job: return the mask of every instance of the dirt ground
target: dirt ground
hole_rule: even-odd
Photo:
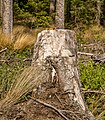
[[[68,93],[63,92],[60,88],[59,85],[55,86],[56,85],[48,85],[44,84],[44,88],[43,86],[41,89],[34,92],[27,101],[21,102],[14,105],[10,108],[9,108],[3,112],[0,112],[3,114],[0,114],[1,119],[0,120],[89,120],[84,113],[79,110],[79,106],[76,103],[70,102],[70,100],[68,96]],[[48,87],[45,87],[46,86]],[[42,90],[43,89],[45,90]],[[42,92],[43,91],[45,92]]]

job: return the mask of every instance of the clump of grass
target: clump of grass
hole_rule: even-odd
[[[16,50],[17,49],[18,50],[22,50],[27,47],[30,46],[31,46],[36,42],[37,36],[38,33],[44,29],[42,28],[32,30],[26,27],[21,26],[17,26],[15,27],[14,27],[12,35],[5,35],[3,34],[1,28],[0,31],[0,48],[12,46],[12,48]]]
[[[84,31],[83,39],[88,42],[96,42],[100,40],[101,41],[105,40],[105,29],[101,26],[97,25],[93,25],[91,26],[87,29]]]
[[[43,82],[46,82],[44,81],[48,80],[49,75],[47,69],[44,71],[42,70],[40,66],[36,65],[32,66],[31,66],[25,69],[17,80],[16,79],[8,92],[5,97],[6,98],[3,98],[0,102],[0,109],[11,107],[13,104],[17,102],[22,95],[29,92],[36,86],[37,86]]]
[[[16,78],[17,75],[18,77],[25,68],[30,66],[31,65],[31,61],[23,61],[28,58],[29,59],[31,59],[33,54],[33,45],[32,47],[28,47],[21,51],[17,50],[9,49],[9,48],[5,51],[0,54],[0,98],[3,98],[10,88],[11,84],[13,83]]]
[[[40,29],[30,30],[29,28],[21,27],[18,27],[14,28],[14,32],[13,30],[14,36],[14,42],[15,40],[14,45],[14,49],[21,50],[28,46],[30,46],[34,44],[37,38],[37,34],[42,30]]]
[[[11,36],[9,35],[5,35],[2,33],[0,33],[0,48],[6,47],[10,46],[13,42],[12,43]]]
[[[24,47],[30,46],[34,44],[36,40],[36,38],[33,38],[35,37],[27,33],[23,33],[25,34],[19,35],[14,44],[14,49],[20,50],[26,48]]]

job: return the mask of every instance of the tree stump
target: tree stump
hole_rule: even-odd
[[[94,118],[89,112],[86,108],[80,91],[80,81],[77,66],[77,55],[76,40],[75,33],[72,31],[70,30],[58,29],[56,30],[45,30],[38,34],[37,42],[35,44],[34,48],[34,52],[32,64],[33,66],[37,63],[38,65],[42,67],[43,70],[47,68],[50,68],[50,73],[49,71],[50,76],[49,79],[51,82],[54,81],[56,75],[57,76],[59,83],[60,88],[63,89],[64,92],[68,94],[70,101],[70,102],[78,104],[79,107],[81,111],[85,113],[89,118],[89,120],[94,120]]]
[[[33,90],[32,98],[30,95],[30,98],[44,106],[49,108],[58,113],[56,117],[53,118],[46,116],[46,120],[48,118],[53,120],[53,119],[62,120],[60,119],[71,120],[95,120],[94,116],[91,113],[87,108],[84,103],[81,93],[80,88],[80,81],[77,66],[77,54],[76,41],[75,34],[74,32],[70,30],[59,29],[57,30],[45,30],[38,34],[37,42],[35,43],[34,50],[32,65],[24,70],[21,75],[14,83],[11,88],[6,95],[6,97],[0,101],[0,120],[8,120],[14,110],[13,105],[16,104],[21,96]],[[36,111],[37,111],[38,104],[36,104],[35,112]],[[17,116],[13,116],[13,120],[17,118]],[[37,94],[36,96],[34,96],[34,93],[38,93]],[[45,101],[46,102],[44,102],[38,99],[41,99]],[[46,112],[46,115],[48,115],[48,112]],[[38,114],[37,118],[40,115]],[[45,109],[42,111],[46,111]],[[30,119],[30,117],[26,119]],[[61,116],[60,118],[58,117]]]

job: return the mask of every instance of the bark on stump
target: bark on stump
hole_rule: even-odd
[[[80,81],[77,66],[77,51],[76,44],[75,33],[74,32],[70,30],[59,29],[57,30],[45,30],[38,34],[38,38],[34,48],[33,65],[37,63],[38,65],[42,66],[43,69],[49,68],[51,68],[50,74],[51,74],[50,80],[54,81],[53,80],[56,73],[57,74],[60,85],[60,86],[68,95],[71,102],[76,103],[78,104],[81,110],[82,111],[86,113],[89,118],[89,120],[94,120],[94,117],[87,110],[84,104],[80,90]]]

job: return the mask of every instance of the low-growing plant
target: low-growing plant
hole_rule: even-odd
[[[93,61],[90,61],[86,64],[80,63],[80,70],[81,76],[80,76],[83,87],[87,90],[88,89],[94,90],[98,90],[105,87],[105,66],[104,65],[100,65],[100,64],[95,65]]]
[[[83,87],[85,91],[84,92],[84,96],[85,100],[89,107],[89,108],[96,117],[100,119],[104,120],[105,116],[104,118],[105,114],[105,106],[104,108],[105,104],[104,103],[105,99],[105,95],[103,94],[105,89],[105,65],[101,65],[99,64],[95,65],[95,64],[92,60],[86,63],[81,63],[80,61],[80,76],[82,84],[82,88]]]

